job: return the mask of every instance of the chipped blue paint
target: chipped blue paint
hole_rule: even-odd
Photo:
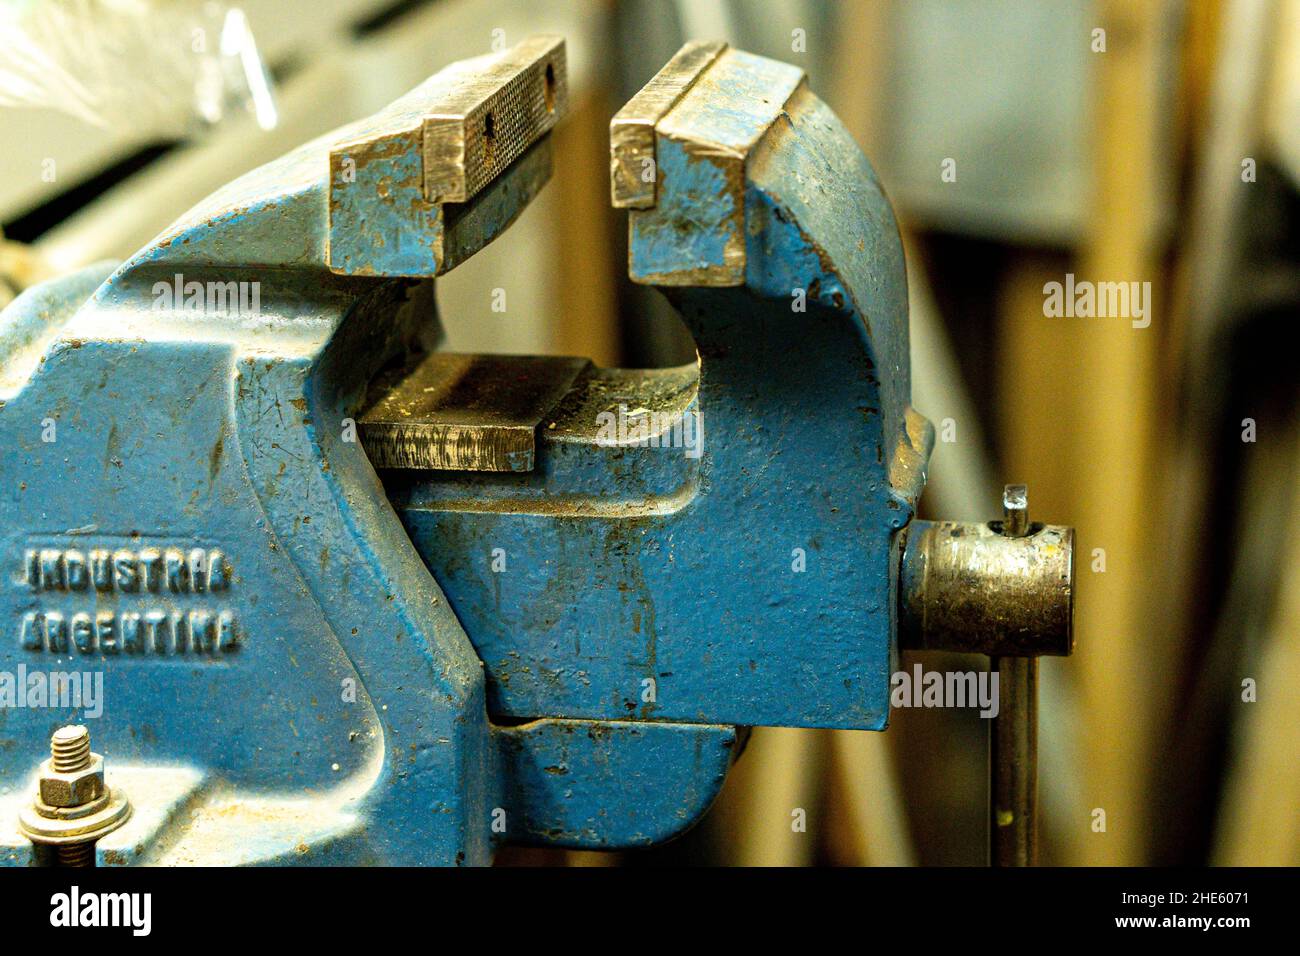
[[[362,150],[338,149],[331,161],[329,263],[333,270],[348,274],[404,276],[439,274],[443,226],[440,205],[425,201],[421,181],[423,162],[415,135],[409,145],[399,140],[391,146],[392,153],[367,157]]]
[[[780,150],[760,152],[747,171],[751,181],[746,198],[747,283],[767,297],[789,297],[793,288],[805,289],[827,307],[851,313],[863,332],[881,392],[880,400],[885,436],[905,435],[904,418],[911,394],[907,294],[903,251],[892,209],[872,166],[831,110],[815,96],[805,93],[776,120]]]
[[[664,139],[657,155],[661,198],[654,209],[637,216],[630,256],[632,278],[644,282],[676,273],[725,268],[726,249],[740,211],[733,195],[727,188],[726,171],[707,158],[697,159],[689,155],[683,144]]]
[[[842,127],[786,66],[743,54],[725,54],[659,127],[660,190],[655,209],[632,212],[632,275],[659,283],[692,332],[700,357],[694,400],[681,414],[700,418],[705,436],[702,457],[691,461],[681,448],[610,445],[593,435],[539,436],[537,469],[528,476],[430,474],[387,478],[390,497],[485,663],[489,709],[512,718],[644,719],[724,724],[882,729],[886,725],[895,633],[896,534],[912,517],[932,439],[928,425],[909,409],[907,306],[901,243],[892,213],[867,162]],[[719,234],[729,229],[742,239],[743,286],[717,270]],[[770,96],[728,100],[735,78],[749,70],[768,78]],[[614,389],[599,408],[613,409],[636,398]],[[806,312],[793,309],[795,291],[806,294]],[[492,562],[497,550],[508,556],[504,574]],[[677,141],[703,132],[718,139]],[[753,116],[736,118],[746,102]]]
[[[424,203],[413,119],[437,107],[437,78],[379,115],[309,144],[218,191],[110,274],[103,265],[29,291],[0,314],[0,562],[1,670],[89,670],[103,674],[103,716],[89,718],[94,741],[137,811],[98,847],[99,863],[487,863],[502,841],[593,847],[646,845],[677,834],[705,813],[735,755],[738,724],[883,728],[893,641],[894,534],[912,515],[930,435],[908,408],[906,304],[897,228],[866,162],[793,68],[730,51],[665,126],[658,207],[633,216],[632,275],[661,283],[697,340],[700,366],[650,375],[676,420],[704,426],[702,455],[603,438],[583,415],[639,399],[628,373],[589,371],[587,409],[539,432],[536,468],[529,473],[377,476],[346,428],[378,371],[439,343],[432,280],[501,233],[543,185],[551,169],[550,139],[542,139],[465,205]],[[85,716],[86,707],[0,708],[0,861],[24,865],[32,850],[12,825],[53,728]],[[155,291],[180,283],[259,283],[260,311],[254,315],[187,311]],[[691,137],[702,122],[724,141],[701,151]],[[790,311],[793,287],[808,289],[807,312]],[[494,547],[507,553],[508,572],[492,571]],[[748,113],[740,95],[763,90]]]
[[[737,750],[737,733],[734,727],[618,721],[541,720],[515,727],[500,727],[493,730],[504,779],[509,782],[501,808],[517,843],[589,849],[647,846],[673,838],[699,820],[716,797]],[[610,799],[619,792],[629,799]]]

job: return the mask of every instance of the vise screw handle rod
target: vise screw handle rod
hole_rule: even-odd
[[[1037,865],[1037,659],[1032,657],[993,657],[989,666],[999,674],[999,711],[993,722],[990,738],[989,854],[990,864],[997,867]]]
[[[990,734],[989,771],[989,865],[1000,867],[1037,865],[1037,691],[1038,659],[1032,656],[990,656],[990,668],[999,675],[999,709]],[[1008,537],[1025,537],[1030,531],[1026,486],[1009,485],[1004,488],[1002,534]]]

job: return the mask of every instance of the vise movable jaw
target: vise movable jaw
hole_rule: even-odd
[[[217,192],[120,267],[98,266],[30,290],[0,315],[0,434],[11,452],[0,461],[8,573],[1,607],[11,629],[0,663],[11,674],[89,673],[96,699],[0,710],[0,855],[20,865],[41,854],[17,827],[43,744],[58,725],[85,719],[131,815],[95,846],[98,863],[486,863],[502,842],[596,848],[654,844],[692,825],[715,797],[748,725],[883,729],[896,646],[902,538],[922,488],[932,429],[911,407],[903,256],[892,212],[865,158],[796,68],[712,44],[690,44],[616,117],[611,129],[614,204],[629,209],[631,278],[662,289],[695,336],[700,360],[684,369],[602,370],[585,361],[440,354],[433,281],[508,227],[551,174],[550,130],[567,105],[563,41],[538,36],[504,52],[451,66],[378,115],[311,143]]]

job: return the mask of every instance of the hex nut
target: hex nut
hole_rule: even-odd
[[[38,793],[40,800],[48,806],[64,808],[80,806],[96,800],[105,792],[104,773],[104,761],[101,755],[91,753],[89,766],[75,772],[56,772],[52,768],[50,759],[41,764]]]

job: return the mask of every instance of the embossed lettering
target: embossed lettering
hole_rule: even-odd
[[[238,645],[238,637],[232,612],[224,611],[219,614],[219,648],[224,652],[232,650]]]
[[[64,574],[64,565],[62,552],[54,549],[43,549],[40,555],[40,578],[42,590],[54,590],[63,588]]]
[[[84,554],[80,550],[70,549],[65,553],[65,564],[67,585],[69,589],[78,591],[86,589],[88,582],[88,571]]]
[[[134,592],[138,590],[139,584],[136,561],[133,553],[125,550],[119,550],[114,555],[113,566],[117,589],[124,592]]]
[[[165,626],[169,624],[169,619],[165,613],[160,611],[152,611],[145,614],[144,621],[147,645],[157,654],[164,654],[167,650],[167,636],[164,632]],[[165,630],[170,631],[169,626]]]
[[[21,552],[21,577],[16,583],[53,605],[23,612],[18,639],[23,651],[65,654],[72,648],[82,655],[179,657],[191,654],[218,656],[234,652],[243,641],[234,612],[220,605],[233,580],[231,566],[223,551],[201,547],[56,547],[47,542],[58,535],[41,535]]]
[[[93,550],[91,554],[91,570],[92,580],[96,589],[100,591],[109,591],[113,585],[112,570],[109,553],[105,550]]]
[[[168,549],[165,554],[166,572],[168,588],[173,592],[180,592],[189,590],[189,582],[188,569],[182,552],[178,549]]]
[[[90,616],[89,614],[83,612],[72,615],[72,632],[73,640],[79,651],[83,653],[90,653],[93,648],[94,633]]]
[[[192,588],[196,592],[203,592],[206,588],[206,551],[202,549],[192,549],[188,556],[188,572]]]
[[[55,653],[66,653],[68,647],[67,622],[61,613],[55,612],[50,612],[43,615],[43,620],[45,631],[46,646],[49,651]]]
[[[144,643],[141,632],[141,613],[124,613],[121,617],[121,629],[122,649],[129,654],[138,654],[144,650]]]
[[[156,548],[145,548],[140,553],[140,564],[146,590],[156,593],[160,590],[162,584],[163,568],[162,553]]]
[[[214,592],[226,590],[229,586],[229,566],[222,551],[213,549],[208,556],[208,590]]]
[[[42,646],[42,630],[44,622],[42,615],[35,612],[27,612],[24,617],[21,638],[21,647],[26,650],[40,650]]]
[[[114,614],[110,612],[99,612],[96,616],[96,635],[101,652],[107,654],[115,654],[119,652]]]
[[[215,630],[213,617],[209,612],[196,610],[188,613],[188,629],[190,634],[191,646],[196,653],[211,653],[215,648]]]

